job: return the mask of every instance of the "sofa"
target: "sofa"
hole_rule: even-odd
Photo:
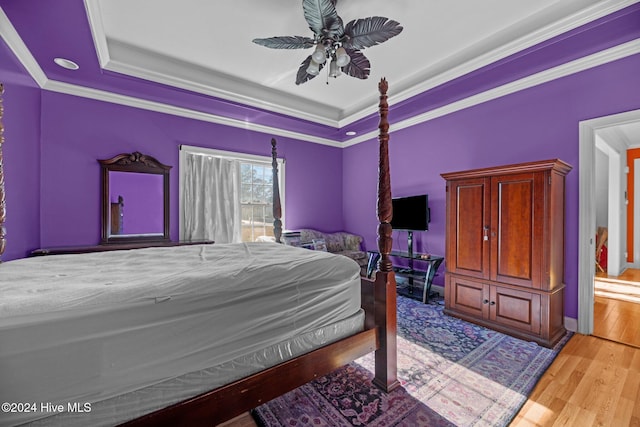
[[[321,240],[324,240],[326,250],[329,252],[346,256],[356,261],[361,268],[363,275],[366,271],[368,261],[368,257],[366,252],[362,250],[362,237],[357,235],[342,231],[330,233],[320,231],[313,229],[301,229],[296,231],[296,235],[299,232],[301,246],[308,247],[314,249],[322,248]]]

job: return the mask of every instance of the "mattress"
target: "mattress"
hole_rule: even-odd
[[[103,427],[114,426],[139,417],[148,413],[185,400],[278,364],[322,346],[362,331],[364,327],[364,310],[348,318],[268,347],[250,354],[244,355],[226,363],[177,377],[131,392],[120,395],[91,404],[90,412],[68,411],[42,418],[20,425],[32,427],[84,427],[88,425],[95,427]]]
[[[31,258],[7,262],[0,267],[0,402],[33,403],[32,410],[0,413],[0,425],[12,425],[48,417],[59,407],[77,409],[168,381],[187,374],[225,365],[305,335],[354,316],[360,310],[359,266],[351,259],[332,254],[267,243],[185,246]]]

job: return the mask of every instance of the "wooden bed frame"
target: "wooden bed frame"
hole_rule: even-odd
[[[387,92],[388,85],[384,77],[379,84],[380,99],[379,106],[380,115],[379,130],[379,174],[377,199],[378,231],[378,249],[381,255],[375,280],[361,278],[362,307],[365,311],[365,330],[359,333],[320,348],[245,378],[122,424],[129,427],[156,426],[208,426],[229,420],[318,377],[326,374],[368,353],[375,351],[375,374],[373,383],[387,393],[399,386],[397,374],[396,333],[397,328],[396,307],[396,282],[389,256],[392,245],[390,220],[392,216],[388,147],[389,135]],[[280,199],[277,179],[276,142],[273,138],[272,145],[274,196],[274,232],[276,240],[280,241],[282,231]],[[2,113],[0,96],[0,256],[5,247],[4,224],[4,183],[2,165]]]

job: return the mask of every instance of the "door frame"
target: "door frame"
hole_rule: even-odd
[[[595,165],[596,135],[597,130],[633,122],[640,121],[640,109],[579,122],[579,226],[578,249],[578,309],[577,332],[589,335],[593,333],[595,260]]]
[[[626,166],[626,145],[618,146],[612,145],[608,139],[600,137],[602,135],[596,135],[596,148],[603,152],[607,159],[607,164],[608,175],[606,179],[608,190],[607,207],[608,213],[607,218],[608,240],[607,273],[613,276],[618,276],[626,269],[627,263],[626,256],[623,255],[626,250],[626,236],[627,232],[626,221],[626,205],[623,205],[623,195],[626,184],[626,180],[623,184],[623,158]],[[620,218],[624,215],[624,221]]]

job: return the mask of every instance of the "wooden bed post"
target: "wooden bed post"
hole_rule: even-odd
[[[0,82],[0,259],[5,250],[6,244],[6,231],[5,227],[6,213],[5,187],[3,159],[3,152],[2,150],[4,142],[4,129],[2,120],[3,116],[3,101],[2,97],[4,90],[3,84]]]
[[[397,319],[395,275],[389,258],[392,246],[391,227],[392,212],[388,146],[388,107],[386,94],[388,86],[386,80],[382,79],[379,85],[380,95],[380,150],[377,204],[378,226],[378,248],[381,255],[377,268],[375,281],[361,276],[362,306],[365,310],[365,326],[364,330],[255,373],[244,378],[142,416],[120,425],[130,427],[150,427],[184,425],[195,426],[205,426],[225,421],[341,367],[375,350],[375,371],[373,384],[388,393],[400,385],[397,379],[397,350],[396,343]],[[274,235],[279,243],[282,234],[281,211],[277,174],[276,141],[272,138],[274,227]]]
[[[382,78],[378,86],[380,94],[379,108],[380,112],[379,133],[379,168],[377,206],[377,212],[379,224],[377,241],[380,258],[375,278],[375,322],[378,326],[380,337],[380,347],[375,353],[375,375],[373,383],[384,391],[388,392],[401,385],[397,379],[397,348],[396,343],[397,324],[396,285],[395,276],[389,256],[392,246],[392,228],[390,223],[392,218],[392,201],[388,152],[389,130],[387,94],[388,84],[385,78]]]
[[[277,243],[281,243],[282,228],[281,215],[281,203],[279,190],[278,171],[276,143],[276,139],[272,138],[271,142],[272,148],[272,165],[273,175],[272,179],[273,197],[273,206],[274,228],[274,236]]]

